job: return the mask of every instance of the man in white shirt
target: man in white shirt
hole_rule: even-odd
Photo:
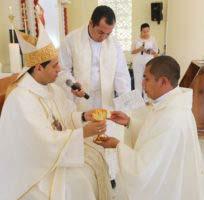
[[[83,111],[88,109],[101,107],[106,108],[113,108],[114,91],[116,91],[117,95],[120,95],[131,90],[131,83],[126,61],[121,48],[114,38],[110,37],[116,22],[115,15],[112,9],[106,6],[98,6],[94,10],[88,25],[82,27],[69,33],[60,49],[60,61],[63,68],[58,83],[67,90],[67,86],[65,84],[66,79],[70,79],[74,82],[79,82],[84,90],[76,91],[72,90],[72,92],[76,97],[74,98],[77,105],[78,110]],[[90,99],[87,100],[83,98],[84,94],[85,90],[90,95]]]
[[[121,48],[115,38],[111,36],[113,30],[116,22],[115,14],[111,8],[105,5],[96,7],[92,14],[89,23],[69,33],[62,44],[60,50],[60,61],[62,68],[62,70],[57,81],[59,86],[63,86],[69,97],[73,97],[73,100],[76,104],[78,111],[86,111],[93,108],[97,108],[114,109],[113,100],[116,91],[118,96],[130,91],[131,89],[131,82],[125,58]],[[67,79],[71,79],[73,82],[77,82],[81,84],[82,90],[72,90],[73,96],[65,83]],[[122,135],[123,131],[123,127],[118,126],[114,126],[115,130],[111,133],[118,133],[118,135]],[[111,179],[115,179],[115,169],[110,172]],[[88,99],[83,98],[84,96],[84,91],[89,94],[90,98]],[[95,150],[99,147],[91,142],[93,141],[88,141],[94,146]],[[110,165],[111,161],[108,165],[110,170],[112,167]],[[108,125],[106,129],[110,129]]]
[[[191,110],[192,106],[192,90],[178,87],[178,82],[180,75],[180,68],[178,63],[172,58],[168,56],[155,57],[147,63],[144,74],[143,86],[146,93],[153,101],[152,106],[148,110],[142,113],[144,121],[140,119],[140,113],[135,116],[128,117],[125,113],[119,112],[113,112],[111,118],[115,122],[129,127],[127,133],[125,134],[127,145],[123,144],[115,138],[107,138],[101,145],[106,148],[117,148],[121,171],[127,191],[130,200],[138,199],[145,200],[204,200],[204,168],[201,151],[199,145],[196,125],[194,117]]]

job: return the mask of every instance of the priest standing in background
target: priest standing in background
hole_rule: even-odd
[[[114,12],[110,7],[103,5],[96,7],[93,12],[89,23],[76,30],[70,32],[61,46],[60,51],[60,61],[62,68],[62,70],[57,81],[59,85],[63,87],[67,93],[69,97],[73,97],[73,101],[76,103],[78,111],[86,111],[93,108],[97,108],[114,109],[113,100],[115,96],[115,92],[119,96],[131,90],[131,82],[125,57],[119,44],[111,34],[116,24],[116,18]],[[123,136],[123,127],[119,126],[110,122],[107,124],[107,128],[111,134],[116,134],[119,138]],[[65,83],[67,79],[71,79],[74,82],[78,82],[81,84],[82,90],[72,90],[73,96],[70,92]],[[108,164],[111,183],[115,182],[117,167],[113,162],[111,158]],[[87,144],[91,145],[98,152],[98,146],[93,143],[91,138],[86,139]],[[105,155],[113,156],[115,152],[110,152],[113,150],[107,150]],[[122,191],[119,187],[119,181],[118,179],[114,191],[118,190]],[[84,99],[84,91],[90,95],[89,99]],[[114,193],[118,193],[118,198],[125,199],[117,192]]]
[[[111,35],[116,22],[115,14],[110,7],[102,5],[95,8],[92,14],[89,24],[82,27],[69,33],[62,45],[60,49],[60,61],[62,66],[62,70],[59,81],[61,86],[62,84],[67,91],[65,83],[66,79],[70,79],[74,82],[79,82],[84,90],[79,91],[71,90],[75,97],[74,99],[79,111],[84,111],[91,108],[100,108],[98,107],[108,108],[113,107],[114,90],[119,95],[131,91],[131,82],[125,58],[121,48],[117,41]],[[85,90],[90,95],[90,99],[87,100],[83,98],[84,94]]]
[[[41,200],[92,200],[101,199],[109,200],[109,188],[111,188],[105,162],[99,152],[97,153],[86,156],[89,152],[84,144],[84,138],[87,137],[104,133],[106,129],[106,125],[104,121],[98,122],[89,122],[82,128],[82,121],[91,120],[91,111],[82,114],[75,112],[76,108],[74,103],[68,100],[62,89],[53,83],[58,75],[60,68],[56,51],[41,23],[39,23],[39,35],[38,39],[17,31],[18,39],[23,53],[25,66],[24,70],[19,76],[16,82],[12,86],[3,106],[0,121],[0,157],[1,161],[0,172],[0,200]],[[96,159],[98,166],[89,166]],[[94,167],[98,167],[98,172],[96,176],[93,171]],[[99,177],[100,181],[97,184],[96,177]],[[102,190],[98,189],[102,186]]]
[[[178,87],[178,82],[180,75],[180,69],[179,65],[172,57],[166,56],[161,56],[153,59],[147,63],[144,74],[143,86],[146,93],[153,101],[152,105],[143,121],[139,115],[135,116],[129,117],[124,113],[120,112],[113,112],[111,118],[114,122],[127,126],[129,123],[129,128],[125,136],[128,145],[123,144],[115,138],[108,137],[101,145],[106,148],[117,148],[122,175],[127,191],[130,200],[196,200],[204,200],[204,167],[198,139],[197,130],[195,120],[191,110],[192,106],[192,90]]]

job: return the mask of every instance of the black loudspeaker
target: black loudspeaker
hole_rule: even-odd
[[[163,12],[162,14],[163,7],[163,3],[161,2],[154,2],[156,3],[151,3],[151,20],[153,21],[157,21],[158,23],[159,25],[160,23],[160,21],[163,20]]]

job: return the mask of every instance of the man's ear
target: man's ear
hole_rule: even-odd
[[[169,84],[169,81],[167,77],[163,76],[161,78],[160,76],[161,82],[161,84],[166,86],[167,85]]]
[[[35,70],[40,72],[41,71],[44,69],[42,65],[38,64],[35,66]]]
[[[91,19],[89,22],[89,26],[93,27],[93,23]]]

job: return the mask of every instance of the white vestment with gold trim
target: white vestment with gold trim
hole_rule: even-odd
[[[54,84],[49,84],[45,86],[38,83],[27,73],[21,79],[18,83],[16,88],[10,93],[6,100],[2,111],[0,123],[0,133],[1,137],[0,144],[0,156],[1,160],[0,175],[0,199],[5,200],[12,200],[16,199],[27,200],[85,200],[91,200],[102,199],[101,195],[103,193],[97,183],[98,181],[95,175],[96,170],[84,162],[89,159],[84,157],[89,151],[84,145],[83,133],[81,119],[81,113],[74,112],[76,108],[74,103],[68,100],[61,89]],[[97,172],[98,176],[103,178],[106,187],[103,190],[106,195],[103,199],[110,199],[110,187],[107,172],[106,165],[101,155],[97,154],[95,158],[90,158],[99,162],[101,171]],[[61,124],[62,131],[57,130],[53,122],[56,121]]]

